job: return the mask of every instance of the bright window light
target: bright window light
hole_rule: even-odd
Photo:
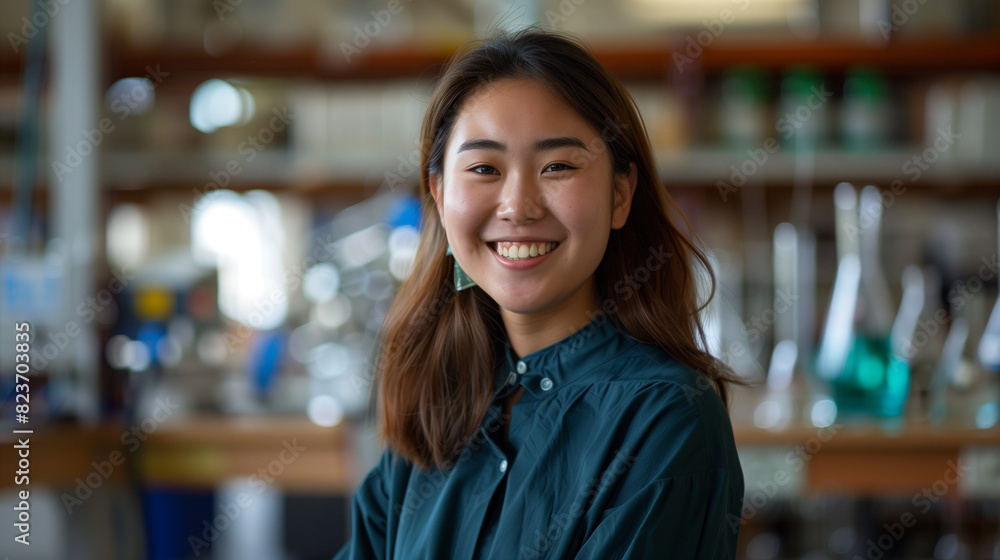
[[[136,204],[122,204],[115,207],[109,214],[106,227],[106,250],[108,258],[112,265],[124,269],[136,269],[143,263],[148,255],[149,243],[149,224],[144,210]]]
[[[105,94],[105,101],[110,111],[119,119],[134,115],[141,115],[146,113],[153,107],[155,99],[155,85],[147,78],[129,77],[118,80],[109,87]]]
[[[705,22],[719,20],[734,27],[742,27],[766,24],[787,24],[790,16],[799,13],[803,7],[809,4],[811,0],[629,0],[626,5],[629,10],[638,17],[676,27],[704,26]]]
[[[277,327],[284,321],[287,314],[287,293],[283,260],[284,240],[278,201],[267,191],[252,191],[243,196],[231,191],[216,191],[199,199],[192,213],[191,236],[192,257],[196,262],[218,268],[218,294],[220,311],[228,317],[259,330],[265,330]]]
[[[255,104],[252,95],[244,88],[235,86],[225,81],[218,79],[211,79],[199,85],[192,95],[190,106],[190,119],[192,126],[205,133],[209,133],[223,127],[247,123],[254,112]]]

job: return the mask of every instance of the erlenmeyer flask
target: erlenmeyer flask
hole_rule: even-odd
[[[906,359],[894,350],[892,336],[893,324],[889,291],[879,262],[879,247],[882,206],[879,190],[873,186],[864,187],[858,200],[852,185],[842,182],[836,189],[839,264],[825,330],[817,358],[816,372],[829,381],[838,417],[868,415],[885,418],[896,418],[901,415],[909,390],[910,371]]]
[[[997,398],[1000,393],[1000,381],[994,373],[981,366],[974,357],[974,345],[966,342],[974,339],[982,327],[985,310],[974,306],[967,306],[959,311],[952,310],[953,319],[939,360],[934,370],[930,386],[928,416],[933,425],[949,424],[967,428],[974,427],[984,429],[993,428],[999,420]]]
[[[795,375],[796,370],[809,370],[798,362],[808,355],[809,347],[803,334],[810,332],[801,326],[802,318],[811,316],[813,272],[813,245],[811,235],[799,233],[791,223],[784,222],[775,227],[773,252],[774,270],[774,337],[777,342],[772,351],[767,377],[767,391],[755,410],[754,421],[756,427],[770,429],[784,429],[801,414],[806,413],[811,418],[810,401],[816,401],[815,393],[801,374]]]
[[[998,297],[979,343],[978,352],[979,360],[983,367],[995,371],[1000,372],[1000,293],[998,293]],[[998,202],[997,214],[998,222],[998,252],[1000,252],[1000,202]]]

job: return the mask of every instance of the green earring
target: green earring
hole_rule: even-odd
[[[462,270],[455,258],[454,263],[454,280],[457,292],[476,285],[476,283]],[[446,252],[447,255],[454,256],[449,243]]]

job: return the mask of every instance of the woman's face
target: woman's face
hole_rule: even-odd
[[[431,176],[430,185],[450,246],[461,268],[506,311],[524,314],[538,313],[556,306],[573,306],[578,312],[599,307],[592,277],[606,250],[610,230],[624,226],[635,185],[634,163],[629,174],[613,175],[609,153],[601,134],[545,86],[535,81],[504,79],[485,86],[466,99],[457,116],[445,150],[442,176]]]

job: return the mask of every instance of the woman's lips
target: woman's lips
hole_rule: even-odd
[[[514,270],[523,270],[535,267],[543,263],[557,249],[560,244],[556,242],[546,253],[533,257],[529,256],[525,258],[512,259],[504,256],[497,251],[497,243],[489,243],[491,251],[500,264],[509,269]]]
[[[531,241],[509,241],[489,242],[488,244],[494,252],[510,260],[520,260],[534,258],[548,253],[556,248],[560,242],[539,240],[533,240]]]

